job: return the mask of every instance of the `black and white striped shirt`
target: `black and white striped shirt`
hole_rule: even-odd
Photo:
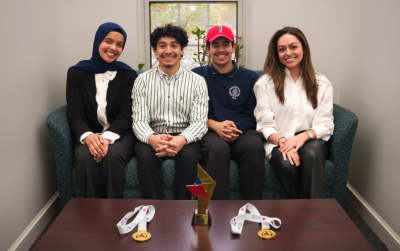
[[[137,138],[141,141],[148,144],[148,139],[151,134],[158,133],[179,133],[186,138],[188,144],[192,142],[199,141],[206,133],[208,129],[207,125],[208,105],[209,96],[206,83],[204,78],[190,71],[183,69],[181,65],[177,72],[170,78],[158,66],[139,75],[136,80],[132,91],[133,107],[133,130]]]

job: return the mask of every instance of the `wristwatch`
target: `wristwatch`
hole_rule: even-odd
[[[282,138],[286,138],[284,136],[280,136],[277,140],[277,145],[280,146],[279,144],[279,140]]]
[[[310,139],[314,139],[313,133],[309,130],[307,130],[307,131],[309,138]]]

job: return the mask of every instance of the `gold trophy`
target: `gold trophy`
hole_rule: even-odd
[[[211,218],[210,214],[207,209],[213,193],[216,185],[216,182],[202,169],[200,165],[197,165],[198,176],[195,185],[187,185],[187,187],[192,193],[192,199],[197,196],[198,205],[196,210],[192,219],[192,225],[211,225]]]

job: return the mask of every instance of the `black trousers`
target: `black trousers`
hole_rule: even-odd
[[[140,141],[138,141],[135,146],[135,150],[138,163],[138,171],[139,181],[142,191],[144,199],[164,199],[164,184],[161,170],[162,162],[167,159],[175,159],[175,173],[173,190],[174,188],[175,199],[191,199],[191,191],[185,186],[194,184],[196,182],[197,172],[197,164],[201,162],[201,158],[199,145],[195,142],[184,146],[174,157],[157,157],[154,149],[149,145]]]
[[[308,199],[306,198],[314,199],[322,197],[324,179],[325,163],[328,153],[328,146],[327,142],[321,139],[311,140],[305,142],[305,143],[298,151],[300,159],[300,166],[291,165],[289,161],[290,160],[284,161],[282,154],[279,150],[279,147],[275,147],[272,151],[271,156],[270,163],[276,174],[284,190],[290,199]]]
[[[137,140],[133,134],[126,133],[123,137],[118,140],[116,140],[114,144],[110,144],[106,156],[98,163],[95,161],[93,156],[90,152],[87,145],[83,145],[78,142],[75,146],[74,150],[75,154],[73,161],[73,166],[79,187],[83,197],[92,198],[122,198],[125,181],[125,170],[126,164],[134,155],[134,145]]]
[[[229,143],[220,138],[218,134],[210,129],[200,142],[199,142],[203,159],[205,161],[206,171],[217,184],[213,194],[212,199],[219,200],[230,200],[230,180],[229,167],[231,158],[239,164],[239,172],[240,186],[242,193],[244,199],[262,199],[262,190],[265,179],[265,150],[262,142],[264,138],[262,134],[251,129],[247,129],[243,134],[238,137],[234,142]]]

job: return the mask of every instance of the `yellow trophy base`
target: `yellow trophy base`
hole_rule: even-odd
[[[205,214],[198,214],[198,210],[196,209],[192,219],[192,225],[197,225],[210,226],[211,224],[211,216],[207,210]]]

